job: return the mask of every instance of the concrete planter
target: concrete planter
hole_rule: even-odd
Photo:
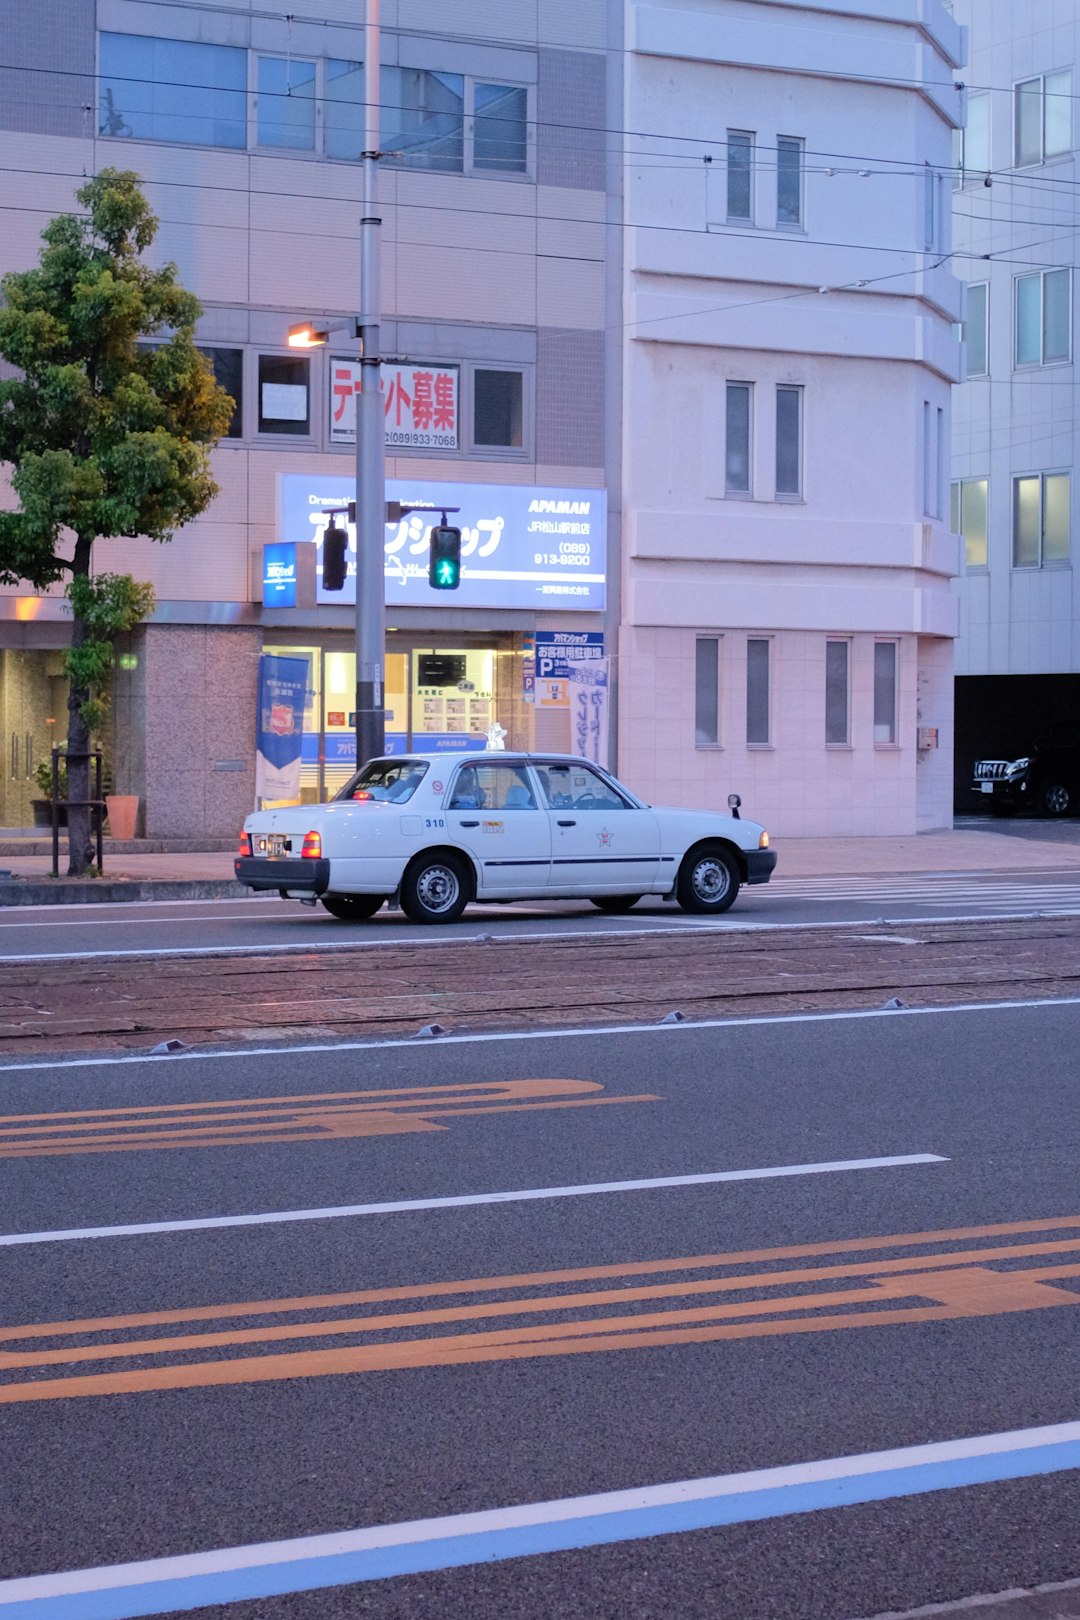
[[[140,798],[135,795],[114,795],[106,795],[106,804],[109,827],[112,838],[119,840],[132,840],[136,835],[136,827]]]

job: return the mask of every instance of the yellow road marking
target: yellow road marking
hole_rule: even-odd
[[[439,1120],[484,1113],[605,1105],[659,1100],[655,1094],[606,1096],[599,1082],[565,1079],[530,1079],[299,1095],[295,1096],[140,1106],[131,1108],[0,1116],[0,1159],[159,1149],[318,1141],[446,1130]]]
[[[18,1326],[0,1329],[0,1402],[7,1403],[445,1365],[960,1319],[1080,1304],[1080,1292],[1059,1285],[1080,1276],[1080,1216],[1049,1220],[557,1271]],[[50,1369],[119,1360],[143,1363],[118,1370],[57,1375]],[[245,1354],[231,1352],[333,1338],[352,1343]],[[183,1323],[202,1324],[204,1331],[178,1334],[160,1331]],[[565,1284],[602,1282],[615,1285],[559,1292]],[[340,1314],[390,1303],[413,1308]],[[832,1256],[828,1265],[790,1264]],[[456,1326],[464,1330],[431,1334],[423,1330]],[[204,1330],[213,1321],[228,1324],[219,1331]],[[1044,1262],[1020,1268],[1020,1259]],[[521,1324],[522,1315],[544,1319]]]

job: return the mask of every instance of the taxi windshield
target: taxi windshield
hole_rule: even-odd
[[[334,797],[334,802],[352,801],[361,802],[388,802],[402,804],[412,797],[428,768],[427,762],[419,760],[402,759],[398,760],[378,760],[370,762],[347,783]]]

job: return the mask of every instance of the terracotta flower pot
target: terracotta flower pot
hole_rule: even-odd
[[[108,819],[111,836],[119,840],[131,840],[135,838],[139,803],[139,797],[135,795],[106,795],[106,802]]]

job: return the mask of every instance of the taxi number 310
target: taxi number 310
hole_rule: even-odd
[[[424,825],[426,829],[436,829],[445,828],[446,823],[444,818],[425,818]]]

